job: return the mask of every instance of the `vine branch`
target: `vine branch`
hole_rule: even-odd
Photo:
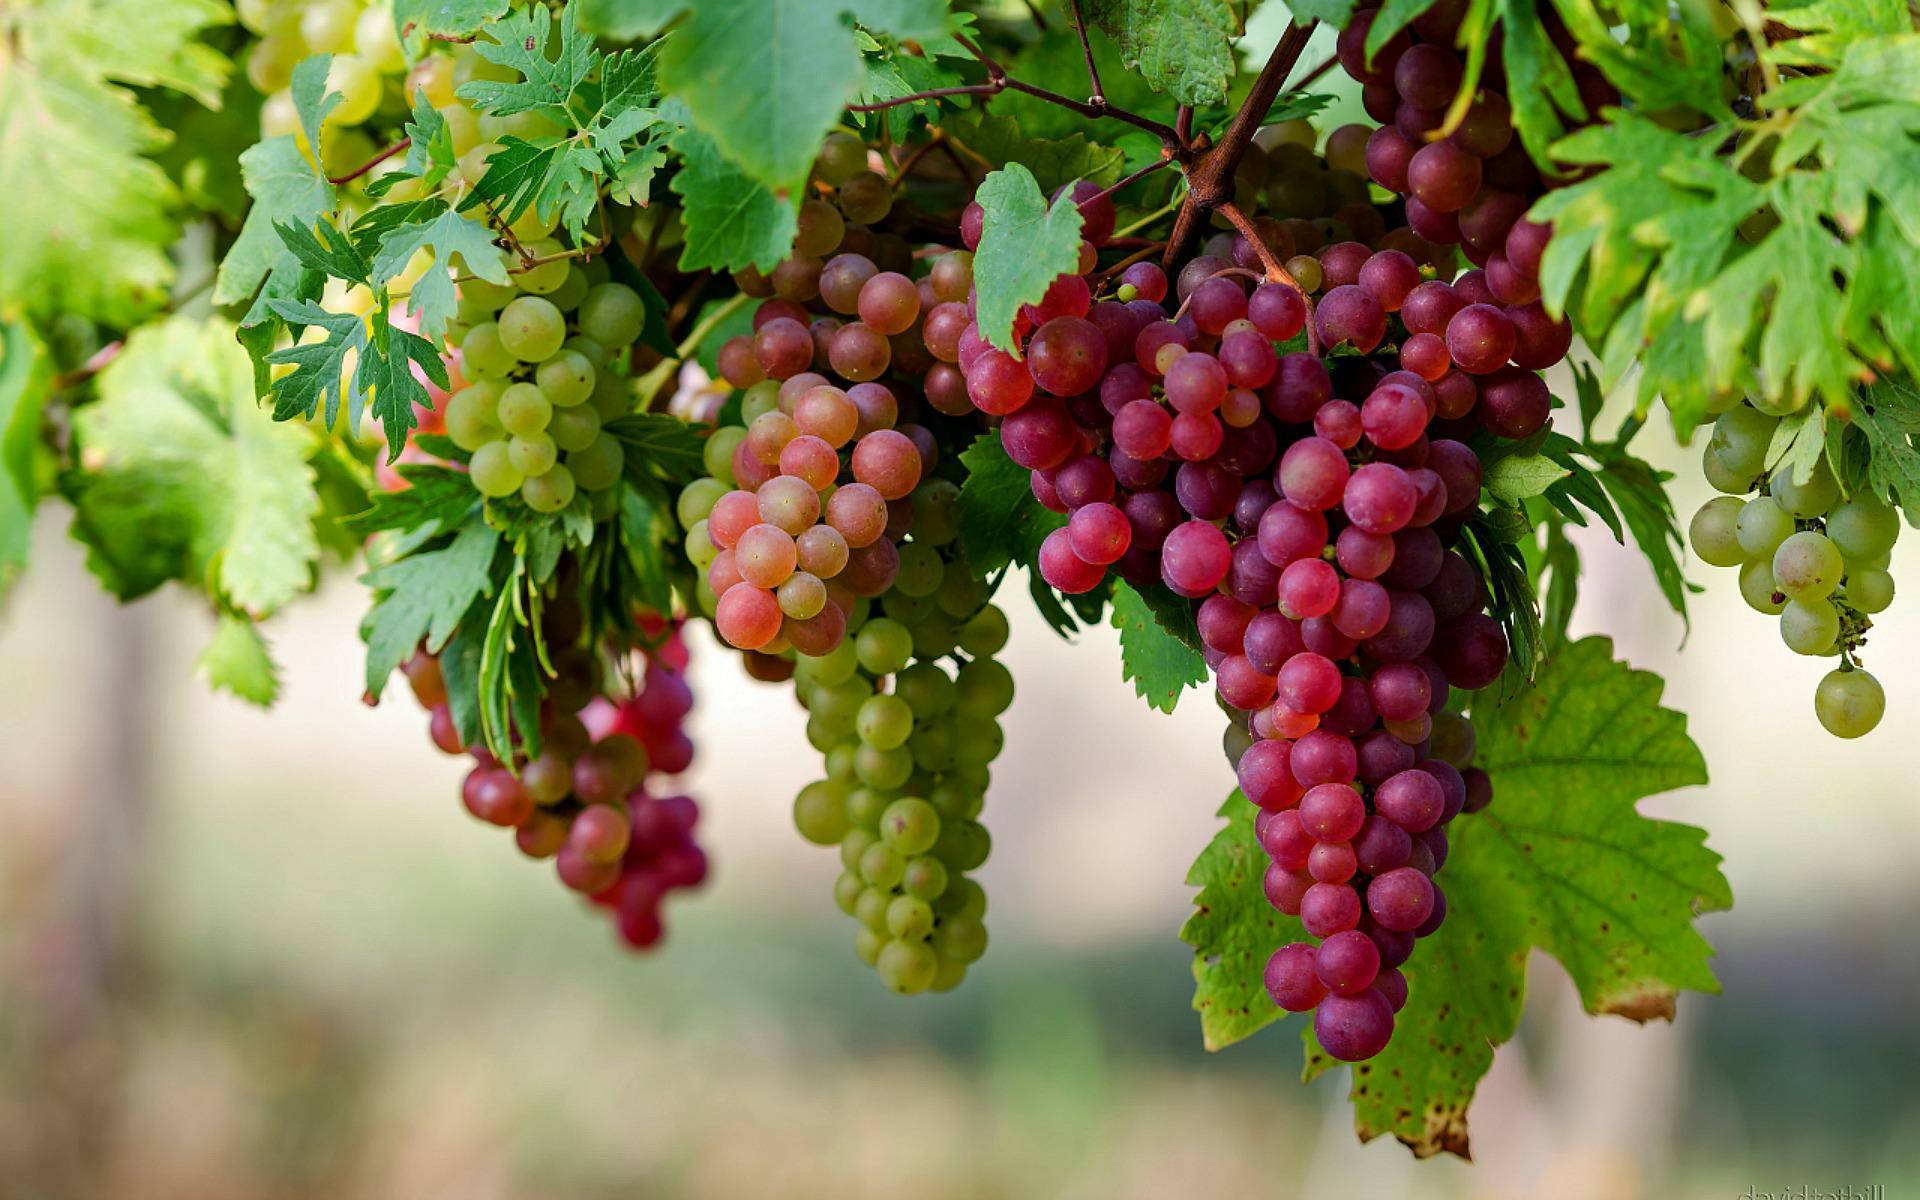
[[[342,175],[328,177],[328,182],[333,185],[343,185],[365,174],[381,163],[399,153],[406,151],[411,145],[411,137],[403,137],[397,142],[383,150],[361,165]]]
[[[1068,0],[1068,5],[1083,54],[1085,65],[1089,76],[1091,91],[1090,102],[1105,104],[1104,91],[1100,80],[1088,37],[1085,21],[1082,15],[1079,0]]]

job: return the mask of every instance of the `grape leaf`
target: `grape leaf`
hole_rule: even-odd
[[[691,424],[668,413],[643,412],[624,415],[606,423],[603,431],[622,443],[627,473],[641,480],[650,478],[677,484],[687,483],[705,474],[703,460],[704,438]]]
[[[957,66],[942,61],[952,59],[973,62],[971,54],[950,35],[919,39],[908,45],[893,37],[875,37],[863,29],[855,31],[863,60],[864,76],[856,99],[862,104],[878,103],[967,83]],[[893,105],[877,112],[848,114],[858,124],[883,123],[889,136],[899,141],[906,140],[918,118],[932,123],[943,110],[972,103],[966,95],[951,95]]]
[[[97,376],[98,400],[74,411],[77,467],[61,483],[75,510],[74,535],[88,546],[89,566],[115,596],[130,600],[173,578],[207,590],[223,603],[257,618],[268,615],[309,584],[319,549],[312,522],[320,507],[307,457],[314,440],[302,427],[277,424],[255,403],[251,365],[225,323],[178,316],[131,332],[122,353]]]
[[[1018,357],[1019,349],[1013,328],[1020,305],[1039,302],[1055,279],[1078,269],[1082,216],[1068,193],[1063,193],[1050,209],[1031,171],[1017,162],[986,176],[974,195],[984,211],[982,233],[974,263],[979,329],[989,343]]]
[[[153,89],[144,96],[156,122],[173,135],[168,145],[151,155],[179,188],[186,202],[195,208],[218,215],[224,224],[237,227],[246,217],[247,197],[241,174],[233,168],[240,156],[260,139],[260,97],[242,72],[231,76],[214,109],[182,94]]]
[[[419,528],[441,533],[459,527],[481,501],[467,472],[433,464],[405,463],[396,469],[409,486],[395,491],[375,491],[369,496],[371,507],[342,519],[341,523],[351,531],[364,537],[383,530],[411,531]]]
[[[477,32],[506,13],[509,8],[509,0],[395,0],[393,7],[396,29],[409,45],[409,58],[418,58],[430,34],[452,39],[464,38]]]
[[[678,265],[683,272],[706,268],[729,270],[753,265],[767,272],[788,256],[797,224],[798,195],[782,200],[724,157],[712,138],[688,126],[671,141],[683,161],[669,188],[682,199],[682,218],[687,232]]]
[[[1410,994],[1386,1051],[1354,1069],[1352,1099],[1362,1140],[1390,1132],[1423,1157],[1444,1151],[1467,1156],[1466,1110],[1498,1044],[1512,1038],[1521,1014],[1526,958],[1536,946],[1562,961],[1589,1011],[1642,1020],[1672,1015],[1679,990],[1718,991],[1707,962],[1712,950],[1692,925],[1698,914],[1730,906],[1731,892],[1699,828],[1641,816],[1633,806],[1645,796],[1706,781],[1705,767],[1679,713],[1660,707],[1661,680],[1613,660],[1608,639],[1588,638],[1562,647],[1542,666],[1534,687],[1501,704],[1485,697],[1477,706],[1478,762],[1494,778],[1494,804],[1449,826],[1451,854],[1437,878],[1448,897],[1448,918],[1436,935],[1421,942],[1405,968]],[[1262,974],[1268,954],[1298,935],[1299,923],[1268,908],[1260,884],[1266,861],[1253,834],[1253,810],[1236,795],[1222,811],[1230,823],[1201,854],[1188,881],[1203,887],[1182,937],[1195,947],[1196,1005],[1210,1049],[1243,1038],[1283,1015],[1264,994]],[[1319,1051],[1306,1030],[1308,1079],[1339,1065]]]
[[[1048,193],[1082,178],[1105,187],[1120,179],[1127,159],[1123,151],[1090,142],[1083,134],[1074,133],[1060,139],[1028,138],[1022,134],[1019,121],[1011,116],[998,116],[983,110],[973,110],[953,115],[943,121],[942,128],[963,147],[996,168],[1015,161],[1029,169],[1041,189]]]
[[[365,316],[330,312],[311,302],[269,301],[271,311],[290,323],[322,329],[325,337],[316,342],[302,342],[267,354],[268,363],[293,363],[294,372],[273,381],[274,419],[310,418],[321,410],[326,427],[334,427],[342,398],[347,401],[349,423],[357,426],[368,406],[384,428],[391,462],[403,450],[408,432],[418,423],[414,405],[430,406],[429,396],[414,367],[440,388],[448,387],[447,369],[433,342],[391,325],[384,310]],[[348,355],[355,359],[349,372]]]
[[[1868,465],[1868,484],[1879,495],[1897,499],[1911,521],[1920,511],[1920,451],[1915,450],[1914,437],[1920,434],[1920,394],[1908,386],[1888,382],[1867,389],[1854,415],[1854,425],[1864,433],[1871,454]]]
[[[1112,589],[1111,624],[1120,631],[1122,676],[1134,684],[1135,691],[1149,706],[1164,713],[1172,713],[1183,690],[1207,683],[1207,666],[1196,646],[1198,639],[1192,628],[1192,616],[1187,602],[1165,603],[1157,611],[1135,587],[1116,579]],[[1178,636],[1163,625],[1163,620],[1184,620],[1183,636]]]
[[[477,515],[469,519],[446,544],[416,552],[367,573],[361,578],[376,594],[376,600],[362,624],[362,636],[367,645],[365,685],[368,697],[378,698],[390,673],[424,641],[429,653],[438,653],[478,597],[494,594],[493,566],[502,536]]]
[[[687,8],[689,0],[576,0],[582,27],[618,41],[628,42],[654,37]]]
[[[630,572],[630,595],[632,599],[657,612],[672,611],[672,589],[665,550],[673,538],[675,527],[666,495],[658,483],[623,489],[620,508],[620,543],[625,551],[626,565]]]
[[[486,281],[505,286],[510,281],[503,252],[493,244],[492,232],[483,224],[444,208],[429,220],[417,221],[389,230],[379,240],[379,251],[371,264],[371,279],[380,286],[404,270],[415,253],[423,248],[432,252],[433,264],[413,283],[408,301],[409,310],[418,317],[420,333],[430,339],[439,339],[455,313],[457,301],[450,268],[453,256],[458,253],[466,270]]]
[[[558,218],[576,237],[585,227],[586,218],[593,212],[601,160],[591,149],[576,142],[552,138],[531,142],[509,134],[501,138],[501,148],[486,159],[486,171],[460,206],[461,211],[489,207],[500,221],[511,223],[531,207],[545,220]]]
[[[773,189],[799,189],[825,134],[838,122],[843,107],[857,96],[864,73],[850,19],[873,31],[909,38],[940,36],[947,28],[947,6],[939,0],[703,0],[666,7],[684,9],[687,19],[662,48],[659,69],[662,87],[683,100],[699,127],[746,175]]]
[[[138,87],[160,87],[183,93],[211,108],[218,105],[232,65],[224,55],[197,40],[206,30],[231,23],[231,10],[217,0],[39,0],[18,6],[22,17],[16,34],[24,43],[24,59],[46,71],[112,79]]]
[[[1537,452],[1529,454],[1509,454],[1488,464],[1482,483],[1486,490],[1501,502],[1510,504],[1544,494],[1554,484],[1571,476],[1572,471],[1545,455]]]
[[[262,294],[262,299],[243,320],[243,325],[258,325],[272,316],[264,301],[269,298],[308,299],[316,297],[321,284],[295,256],[275,230],[278,225],[308,226],[330,207],[332,189],[313,164],[301,152],[293,135],[283,135],[265,140],[245,151],[238,159],[243,181],[253,203],[238,237],[219,266],[213,296],[215,305],[230,305]]]
[[[38,460],[42,456],[41,425],[51,374],[45,347],[25,322],[0,323],[0,597],[28,560],[32,516],[42,490]]]
[[[270,707],[278,697],[280,683],[278,671],[263,637],[254,622],[230,613],[221,615],[212,637],[195,663],[195,670],[210,687],[224,690],[259,707]]]
[[[472,47],[481,57],[522,74],[521,81],[473,80],[459,87],[457,96],[479,109],[497,116],[541,111],[565,127],[576,123],[569,101],[601,60],[591,38],[580,35],[574,5],[561,7],[558,47],[548,47],[554,16],[545,4],[532,4],[488,26]]]
[[[1064,524],[1065,518],[1041,506],[1031,491],[1030,472],[1009,459],[996,432],[981,433],[959,457],[967,472],[956,506],[958,536],[971,566],[984,577],[1013,563],[1031,563],[1045,535]]]
[[[1185,104],[1202,105],[1223,103],[1235,68],[1231,42],[1243,29],[1229,0],[1084,0],[1081,9],[1089,23],[1114,39],[1127,66],[1140,72],[1149,84]]]

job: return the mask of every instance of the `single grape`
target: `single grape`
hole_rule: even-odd
[[[1844,570],[1843,556],[1827,536],[1814,530],[1805,530],[1787,537],[1775,551],[1772,561],[1772,571],[1778,589],[1792,599],[1806,600],[1823,598],[1831,594],[1839,582]]]
[[[1772,556],[1782,542],[1795,531],[1793,519],[1769,496],[1763,495],[1746,501],[1741,506],[1735,525],[1735,535],[1742,557],[1746,559],[1766,559],[1770,565]]]
[[[522,498],[535,511],[545,513],[557,512],[571,503],[576,491],[576,480],[566,466],[555,465],[542,474],[528,477],[521,487]]]
[[[1840,625],[1838,610],[1829,600],[1817,598],[1788,600],[1780,616],[1781,639],[1794,652],[1806,655],[1822,655],[1832,648],[1839,635]]]
[[[540,362],[550,357],[559,350],[566,336],[565,319],[558,308],[541,296],[523,295],[508,303],[501,311],[498,323],[500,340],[503,348],[523,362]]]
[[[624,284],[608,282],[593,286],[579,305],[577,316],[581,333],[613,351],[623,348],[636,341],[645,325],[645,305],[639,295]]]
[[[1870,673],[1853,667],[1842,667],[1829,672],[1818,684],[1815,695],[1815,711],[1820,723],[1829,733],[1842,738],[1856,738],[1871,732],[1881,720],[1885,709],[1885,696],[1882,687]]]
[[[520,488],[525,475],[512,464],[507,441],[490,441],[475,451],[469,464],[470,479],[483,495],[496,498],[511,494]]]
[[[547,427],[552,411],[552,406],[542,390],[533,383],[520,382],[509,385],[501,392],[497,413],[498,423],[509,433],[523,436],[541,432]]]
[[[1847,560],[1868,560],[1891,550],[1899,534],[1901,518],[1895,509],[1868,495],[1859,494],[1828,509],[1826,520],[1826,535]]]
[[[1738,525],[1744,509],[1751,506],[1732,496],[1721,496],[1710,500],[1697,511],[1690,524],[1689,539],[1694,550],[1702,560],[1712,566],[1725,567],[1737,566],[1749,556],[1738,536]],[[1780,512],[1770,501],[1764,499],[1753,503],[1763,504]]]

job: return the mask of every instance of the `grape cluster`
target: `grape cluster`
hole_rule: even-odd
[[[260,114],[263,138],[292,134],[306,153],[313,154],[288,88],[294,68],[311,54],[333,54],[326,85],[342,99],[322,122],[319,161],[329,175],[343,175],[371,159],[379,151],[372,133],[405,120],[414,85],[423,85],[436,71],[447,78],[446,97],[451,100],[452,58],[432,55],[410,73],[390,3],[361,4],[353,0],[319,0],[313,4],[291,0],[243,0],[236,6],[239,20],[259,38],[248,52],[245,68],[249,80],[264,97]],[[490,67],[469,50],[461,57]]]
[[[690,766],[694,749],[682,726],[694,700],[684,677],[688,656],[677,629],[655,618],[640,627],[653,641],[642,653],[644,664],[635,693],[615,706],[602,695],[604,668],[590,647],[566,644],[566,632],[579,633],[578,608],[562,601],[547,607],[547,637],[562,645],[541,711],[542,753],[505,765],[483,748],[462,745],[448,707],[446,685],[437,659],[420,649],[402,668],[417,700],[429,710],[431,739],[447,754],[470,754],[477,761],[462,783],[462,800],[469,813],[488,824],[514,829],[516,846],[531,859],[553,859],[561,883],[610,911],[621,939],[636,950],[649,949],[663,938],[661,903],[671,891],[697,887],[707,878],[708,858],[692,836],[700,811],[692,797],[665,790],[670,778]]]
[[[1705,477],[1722,495],[1707,502],[1692,518],[1689,538],[1696,554],[1709,565],[1739,568],[1739,589],[1750,608],[1779,619],[1781,639],[1796,653],[1842,659],[1815,687],[1815,715],[1834,736],[1853,739],[1872,731],[1884,715],[1885,695],[1878,681],[1854,661],[1874,615],[1891,605],[1895,585],[1887,567],[1901,526],[1898,511],[1865,491],[1844,498],[1824,455],[1803,480],[1789,461],[1767,468],[1769,450],[1779,419],[1742,402],[1718,414],[1703,457]]]

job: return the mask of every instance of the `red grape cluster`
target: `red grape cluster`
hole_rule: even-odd
[[[510,768],[483,748],[462,745],[447,705],[446,684],[437,659],[422,649],[402,666],[415,696],[430,712],[430,732],[437,746],[449,754],[470,753],[477,763],[462,782],[462,799],[470,814],[489,824],[514,829],[516,845],[531,859],[553,859],[562,884],[610,910],[622,939],[634,949],[650,949],[664,934],[659,906],[669,891],[700,886],[709,871],[706,855],[692,837],[699,808],[689,795],[662,793],[662,784],[691,765],[693,746],[682,726],[694,700],[684,676],[688,657],[676,627],[653,617],[640,624],[650,639],[637,692],[615,706],[603,697],[600,660],[588,649],[575,646],[555,653],[556,672],[542,706],[542,745],[539,757],[520,757]],[[569,623],[565,603],[548,608],[548,635]]]
[[[1062,277],[1016,321],[1021,356],[988,346],[972,324],[962,332],[958,357],[974,405],[995,419],[1008,457],[1031,470],[1034,495],[1069,520],[1042,543],[1038,567],[1049,584],[1070,594],[1093,590],[1111,568],[1139,587],[1161,586],[1196,603],[1195,621],[1222,700],[1240,722],[1230,741],[1243,791],[1261,810],[1261,843],[1275,859],[1266,879],[1268,898],[1324,942],[1281,948],[1267,974],[1274,1001],[1292,1010],[1314,1009],[1322,1046],[1342,1060],[1367,1059],[1385,1046],[1406,990],[1399,970],[1417,937],[1439,927],[1445,900],[1432,878],[1447,856],[1446,821],[1491,799],[1487,775],[1471,768],[1472,725],[1447,707],[1452,691],[1484,688],[1504,670],[1508,647],[1475,562],[1455,547],[1480,497],[1480,462],[1465,440],[1479,430],[1514,439],[1536,433],[1548,419],[1546,390],[1533,373],[1510,365],[1512,338],[1432,360],[1418,334],[1471,307],[1455,287],[1429,277],[1448,257],[1405,228],[1363,230],[1385,249],[1351,240],[1361,215],[1345,211],[1337,223],[1261,218],[1252,225],[1266,253],[1243,234],[1218,235],[1173,280],[1149,262],[1126,266],[1108,297],[1088,276],[1113,219],[1110,206],[1089,191],[1084,195],[1082,272]],[[1308,246],[1313,258],[1292,257],[1292,284],[1267,265]],[[961,225],[971,245],[980,230],[977,207]]]

